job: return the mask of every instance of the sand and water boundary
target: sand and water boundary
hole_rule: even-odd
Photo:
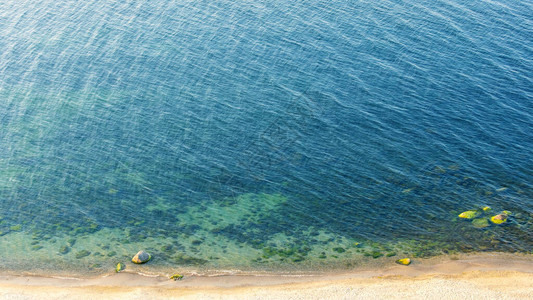
[[[320,273],[303,273],[281,274],[266,273],[258,274],[247,273],[223,275],[190,275],[179,281],[168,280],[168,277],[127,272],[116,274],[107,274],[95,277],[38,276],[30,274],[17,274],[12,271],[2,271],[0,278],[0,299],[180,299],[373,299],[533,299],[533,256],[502,253],[482,253],[452,257],[438,257],[415,261],[409,266],[392,265],[377,269],[362,269]]]

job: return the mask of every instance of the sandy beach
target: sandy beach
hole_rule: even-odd
[[[455,259],[442,259],[416,260],[409,266],[392,266],[378,270],[368,270],[348,271],[343,273],[282,275],[270,274],[251,275],[187,276],[182,281],[174,281],[162,276],[148,276],[126,272],[91,278],[52,277],[23,275],[0,275],[0,299],[7,299],[249,299],[439,299],[533,299],[533,259],[531,255],[491,254],[484,254]]]

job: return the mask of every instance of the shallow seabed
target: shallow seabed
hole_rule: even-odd
[[[152,228],[143,221],[132,220],[120,228],[101,227],[91,223],[73,228],[58,222],[51,228],[30,229],[31,224],[11,225],[2,222],[5,232],[0,238],[0,251],[10,254],[2,263],[3,270],[27,271],[38,274],[70,274],[74,273],[93,274],[109,273],[119,262],[127,266],[128,271],[141,272],[152,274],[165,274],[177,269],[188,274],[208,274],[254,272],[321,272],[370,268],[378,268],[392,264],[399,258],[409,257],[413,259],[445,255],[453,257],[465,252],[494,251],[511,251],[531,254],[530,240],[526,239],[533,225],[531,216],[515,209],[503,225],[496,225],[489,222],[487,227],[479,228],[473,225],[473,221],[459,218],[456,211],[449,211],[437,226],[443,226],[442,233],[427,240],[421,235],[372,240],[354,235],[340,235],[319,227],[311,226],[291,235],[286,232],[281,232],[268,236],[260,228],[266,220],[279,220],[275,212],[289,200],[278,194],[245,194],[238,197],[220,202],[211,202],[198,206],[191,206],[181,214],[176,215],[176,223],[172,224],[173,232],[166,229]],[[132,256],[141,248],[152,254],[153,258],[147,265],[137,266],[130,262]],[[479,215],[473,220],[482,220],[496,214],[492,211],[486,212],[479,208]],[[160,203],[147,208],[148,213],[154,209],[165,210]]]

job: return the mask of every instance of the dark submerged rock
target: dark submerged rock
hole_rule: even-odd
[[[78,252],[77,252],[75,256],[77,258],[75,259],[80,259],[84,257],[88,256],[92,253],[86,250],[82,250]]]

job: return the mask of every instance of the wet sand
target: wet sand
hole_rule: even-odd
[[[377,270],[360,270],[331,273],[282,275],[278,274],[254,274],[203,276],[186,276],[182,281],[174,281],[162,276],[148,276],[127,272],[91,278],[53,277],[5,274],[0,276],[0,298],[5,299],[246,299],[436,299],[533,299],[533,255],[491,254],[489,253],[450,259],[437,258],[426,260],[416,260],[409,266],[394,265]]]

